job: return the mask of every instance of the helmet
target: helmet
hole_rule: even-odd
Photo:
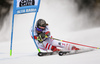
[[[46,21],[42,19],[39,19],[36,24],[36,26],[39,30],[40,29],[44,30],[46,26]]]

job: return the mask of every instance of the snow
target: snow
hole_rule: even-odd
[[[96,50],[89,52],[77,54],[71,55],[62,56],[56,55],[47,56],[39,57],[37,54],[38,52],[34,43],[30,36],[29,31],[31,26],[32,26],[34,15],[34,13],[28,13],[30,14],[15,15],[14,33],[13,42],[13,49],[12,56],[10,56],[10,41],[11,40],[7,41],[0,42],[0,64],[100,64],[100,50]],[[89,45],[97,47],[100,47],[100,31],[100,27],[99,27],[88,29],[78,31],[73,31],[73,27],[77,30],[77,28],[80,29],[81,28],[76,27],[77,26],[74,27],[74,20],[76,21],[78,18],[75,20],[76,17],[75,10],[74,8],[74,12],[72,11],[74,7],[73,5],[69,3],[69,1],[66,3],[66,0],[63,0],[63,2],[57,0],[53,1],[55,0],[51,0],[51,2],[47,1],[48,0],[44,0],[40,2],[42,3],[41,4],[40,9],[37,16],[37,19],[42,18],[46,20],[49,24],[50,29],[52,34],[55,38],[66,40],[73,42],[79,43],[82,44]],[[66,6],[64,6],[65,4],[71,5],[70,7]],[[54,5],[56,2],[57,1],[57,4],[55,6]],[[81,18],[82,21],[85,18]],[[82,22],[78,22],[79,25]],[[82,26],[81,29],[83,29],[84,29]],[[53,10],[57,10],[56,12]],[[54,6],[54,8],[52,7],[53,6]],[[60,7],[62,8],[57,8]],[[62,5],[63,3],[64,5]],[[46,5],[48,6],[45,6]],[[61,12],[62,11],[64,12]]]
[[[99,64],[100,62],[99,63],[100,55],[100,50],[96,50],[88,52],[78,54],[70,55],[66,56],[68,55],[62,56],[57,55],[45,56],[41,57],[37,56],[37,51],[35,46],[33,42],[31,41],[25,41],[27,42],[23,41],[17,41],[19,42],[14,42],[13,45],[13,55],[11,56],[9,56],[9,50],[10,44],[5,42],[4,43],[0,43],[0,51],[1,49],[0,54],[0,64],[8,64],[6,63],[11,64],[34,64],[32,63],[38,64],[42,63],[43,64],[52,64],[50,63],[62,64],[60,63],[67,64],[65,63],[71,64],[75,63],[76,64],[90,64],[88,63],[92,64],[96,64],[94,63]],[[88,35],[84,36],[87,37],[85,36],[89,37],[87,42],[87,43],[84,44],[91,44],[91,45],[100,47],[99,42],[100,40],[98,39],[96,39],[93,37],[91,37],[92,35],[90,37]],[[81,33],[86,34],[88,32],[92,32],[93,35],[98,37],[95,37],[98,38],[100,37],[98,30],[100,30],[100,28],[95,28],[97,29],[94,29],[88,30],[84,32],[84,31],[77,32],[74,34],[79,34]],[[82,39],[84,35],[79,35],[75,37],[72,38],[76,38],[74,39],[79,41],[86,42],[81,40],[84,40]],[[91,39],[93,38],[94,38],[95,39]],[[99,36],[97,36],[98,34]],[[95,33],[94,31],[95,30]]]

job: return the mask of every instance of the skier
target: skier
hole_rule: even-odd
[[[68,43],[57,41],[53,39],[52,38],[52,37],[49,30],[48,25],[44,19],[39,19],[37,22],[35,28],[34,26],[34,30],[33,29],[32,27],[30,31],[30,32],[32,39],[34,37],[34,38],[38,47],[43,50],[48,51],[46,50],[50,50],[54,52],[56,51],[60,51],[61,49],[56,48],[58,47],[63,48],[69,51],[74,50],[81,50],[75,46],[74,46],[69,43]],[[32,36],[32,32],[34,31],[34,35],[34,36]]]

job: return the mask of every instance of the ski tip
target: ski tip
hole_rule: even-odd
[[[43,54],[44,53],[40,52],[39,51],[38,56],[43,56]]]
[[[40,52],[39,51],[38,56],[46,56],[56,54],[53,52]]]

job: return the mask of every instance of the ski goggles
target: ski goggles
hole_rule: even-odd
[[[45,29],[45,27],[39,26],[40,29]]]
[[[41,31],[42,32],[44,30],[37,28],[36,29],[37,31]]]

